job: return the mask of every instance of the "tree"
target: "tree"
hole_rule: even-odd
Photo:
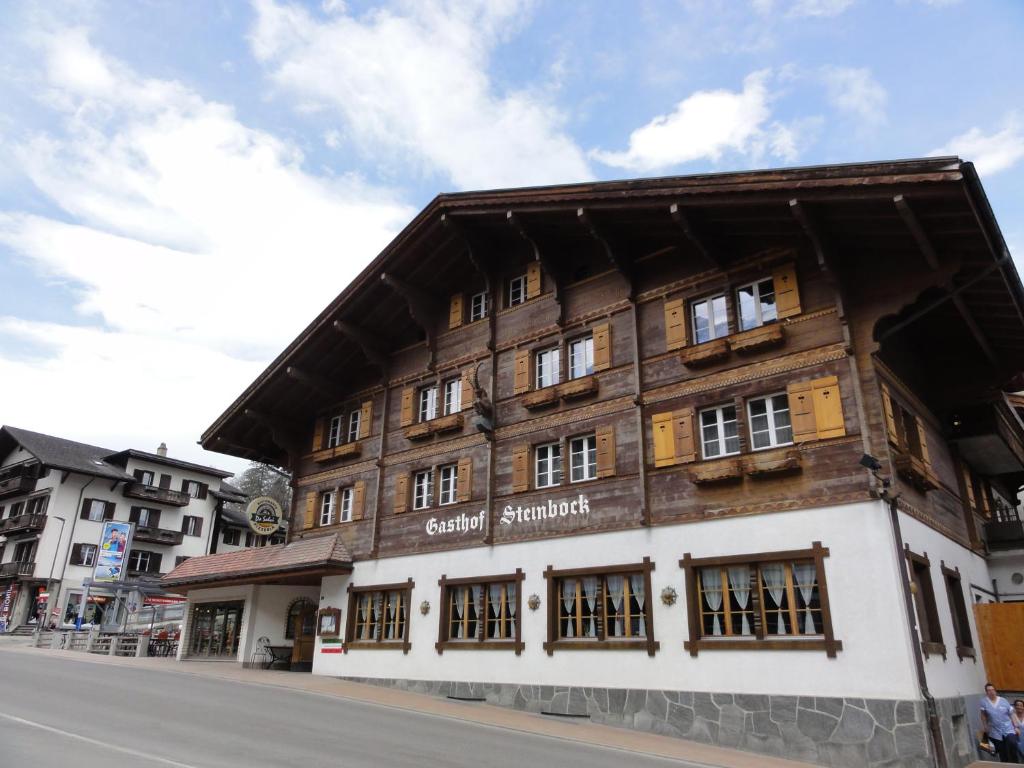
[[[243,492],[247,498],[246,504],[254,498],[261,496],[268,496],[276,500],[281,506],[284,511],[285,517],[289,517],[292,494],[291,483],[291,476],[282,470],[269,465],[257,462],[251,462],[249,467],[240,474],[229,479],[228,482]],[[244,510],[244,505],[236,504],[225,504],[227,508]]]

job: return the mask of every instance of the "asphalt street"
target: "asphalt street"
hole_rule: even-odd
[[[75,659],[0,652],[0,677],[4,682],[0,703],[0,766],[101,768],[174,766],[178,768],[274,768],[285,766],[346,768],[391,767],[541,768],[545,766],[601,768],[661,768],[687,766],[691,764],[432,715],[308,693],[155,670],[97,664]]]

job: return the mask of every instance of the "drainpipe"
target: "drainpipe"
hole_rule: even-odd
[[[73,511],[72,522],[68,544],[63,557],[61,570],[58,582],[62,588],[70,551],[74,540],[74,534],[77,522],[80,517],[81,508],[85,490],[89,487],[96,478],[92,475],[80,490],[77,503]],[[52,612],[51,605],[48,601],[48,611]],[[53,604],[59,608],[59,603],[55,601]],[[60,542],[58,541],[57,547],[59,550]]]

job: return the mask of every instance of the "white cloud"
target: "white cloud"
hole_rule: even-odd
[[[826,86],[828,101],[838,109],[855,117],[867,126],[876,126],[885,122],[888,97],[886,90],[873,76],[870,70],[866,68],[829,67],[824,69],[822,75]]]
[[[488,65],[496,47],[524,16],[527,4],[518,0],[469,0],[405,2],[396,10],[377,10],[359,17],[337,8],[327,18],[316,18],[304,9],[267,0],[256,0],[257,19],[251,37],[253,52],[269,67],[273,81],[304,108],[328,109],[339,114],[346,132],[376,163],[387,162],[414,170],[445,174],[459,189],[581,181],[591,176],[584,154],[564,130],[565,117],[541,91],[515,90],[501,93],[488,75]]]
[[[1018,112],[1011,112],[1004,118],[1001,129],[986,136],[979,127],[973,127],[964,133],[953,138],[943,146],[930,152],[930,156],[957,155],[968,161],[973,161],[980,174],[993,174],[1009,169],[1024,157],[1024,119]]]
[[[33,429],[49,423],[57,434],[100,442],[88,436],[118,423],[125,434],[110,447],[149,447],[160,440],[175,441],[187,457],[202,430],[301,329],[344,287],[414,213],[386,190],[375,189],[355,177],[315,177],[303,169],[303,155],[296,146],[241,123],[228,106],[206,100],[181,83],[143,78],[91,45],[84,30],[71,30],[44,36],[45,80],[40,87],[60,129],[31,136],[13,153],[22,171],[65,215],[63,220],[16,210],[0,211],[0,243],[47,278],[71,286],[87,329],[6,319],[0,333],[23,345],[52,344],[43,358],[3,360],[4,404],[18,403],[18,413],[0,414],[0,419]]]
[[[840,15],[853,5],[856,0],[796,0],[789,9],[787,15],[797,17],[830,17]]]
[[[728,153],[735,153],[754,160],[769,155],[791,161],[797,156],[796,133],[790,127],[771,121],[770,94],[768,89],[769,71],[759,71],[746,76],[741,92],[724,90],[698,91],[677,104],[673,113],[658,116],[630,134],[628,150],[618,152],[595,150],[590,153],[594,158],[607,165],[639,172],[652,172],[700,159],[706,159],[717,162]]]

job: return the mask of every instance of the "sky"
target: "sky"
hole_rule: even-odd
[[[251,381],[436,194],[451,191],[956,154],[975,163],[1015,259],[1024,256],[1024,79],[1020,76],[1024,5],[1020,0],[420,0],[405,2],[243,0],[51,0],[46,3],[0,0],[0,422],[115,449],[152,450],[165,441],[172,456],[239,471],[246,462],[200,449],[197,439]]]

